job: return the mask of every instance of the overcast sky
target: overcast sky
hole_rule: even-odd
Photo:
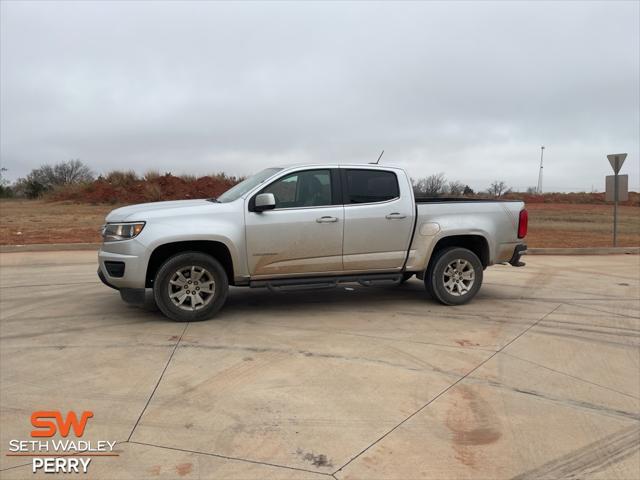
[[[347,163],[374,161],[384,147],[383,163],[404,166],[414,178],[440,172],[477,188],[486,188],[492,179],[503,179],[520,190],[537,183],[541,144],[546,145],[544,190],[604,190],[604,176],[611,173],[606,153],[629,152],[623,173],[630,173],[630,188],[638,189],[640,172],[640,2],[539,2],[311,3],[115,2],[48,2],[1,1],[1,162],[12,180],[43,164],[79,158],[97,173],[126,168],[200,174],[223,171],[233,174],[249,174],[267,166],[310,161]]]

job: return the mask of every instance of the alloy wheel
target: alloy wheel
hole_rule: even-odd
[[[193,265],[191,266],[182,267],[175,271],[168,283],[168,292],[171,302],[176,306],[183,310],[192,311],[200,310],[209,304],[213,299],[215,295],[215,281],[213,275],[206,269],[200,266]]]
[[[471,263],[464,259],[456,259],[447,265],[443,273],[443,284],[448,293],[455,296],[465,296],[471,289],[475,280],[475,271]]]

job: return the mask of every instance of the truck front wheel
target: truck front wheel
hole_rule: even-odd
[[[479,290],[483,279],[483,269],[482,264],[476,254],[467,249],[459,247],[450,247],[436,253],[429,266],[425,276],[425,286],[430,295],[441,303],[448,305],[461,305],[471,300]]]
[[[157,305],[164,315],[173,320],[182,322],[207,320],[212,317],[225,303],[228,291],[228,277],[220,262],[208,255],[198,252],[186,252],[172,256],[161,266],[156,274],[154,282],[154,296]]]

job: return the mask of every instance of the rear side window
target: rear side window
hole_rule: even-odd
[[[352,169],[354,170],[346,170],[347,196],[345,203],[353,204],[378,202],[390,200],[399,197],[399,188],[397,178],[393,172],[378,170]]]

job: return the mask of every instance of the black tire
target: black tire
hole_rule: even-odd
[[[468,302],[476,295],[482,285],[483,277],[483,266],[476,254],[467,249],[459,247],[450,247],[437,252],[430,263],[425,276],[425,286],[429,294],[441,303],[447,305],[460,305]],[[464,266],[462,274],[456,269],[447,270],[449,266],[455,262],[456,266],[459,259]],[[450,276],[445,276],[445,271],[455,272],[456,277]],[[468,280],[470,270],[473,270],[473,282]]]
[[[228,292],[228,280],[226,272],[220,263],[214,258],[201,252],[184,252],[173,256],[166,260],[156,273],[153,290],[156,304],[162,313],[170,319],[181,322],[187,322],[207,320],[215,315],[222,307],[226,300]],[[170,297],[170,284],[174,295],[189,293],[185,298],[182,306],[178,306]],[[185,286],[178,286],[169,283],[173,278],[175,283],[177,278],[183,278]],[[190,281],[191,274],[184,275],[187,270],[194,273],[203,276]],[[210,289],[214,292],[209,295],[205,288]],[[176,301],[180,301],[182,296],[176,297]],[[199,282],[202,286],[202,290],[197,286]],[[196,303],[202,301],[203,305]],[[198,289],[197,293],[192,289]],[[195,266],[195,270],[190,269]]]

